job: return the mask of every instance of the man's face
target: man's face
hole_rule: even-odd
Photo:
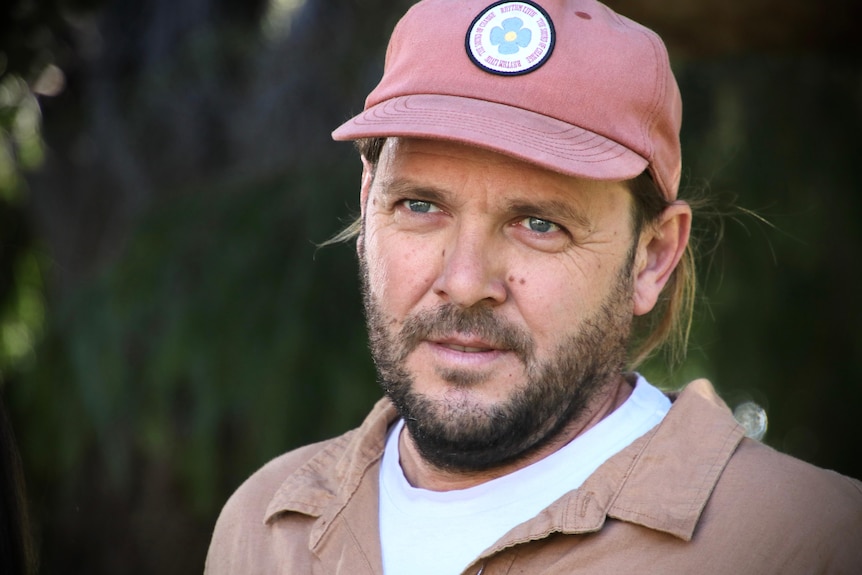
[[[371,183],[367,177],[363,186],[363,228],[359,249],[372,352],[382,385],[406,421],[411,437],[425,460],[441,468],[465,471],[485,470],[520,459],[563,432],[622,371],[632,315],[632,262],[631,197],[623,183],[598,182],[563,176],[495,153],[451,143],[389,138]]]

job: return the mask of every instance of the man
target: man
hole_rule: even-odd
[[[334,131],[336,140],[357,140],[363,161],[359,221],[343,237],[356,237],[372,353],[386,394],[357,431],[280,456],[249,479],[226,504],[215,530],[206,566],[207,573],[429,573],[862,573],[862,487],[859,482],[802,463],[750,440],[706,381],[691,382],[678,396],[667,397],[628,369],[666,339],[686,331],[692,271],[687,250],[692,210],[676,197],[680,173],[680,97],[662,41],[653,33],[592,0],[490,3],[486,0],[426,0],[411,8],[392,33],[383,79],[367,99],[365,111]]]

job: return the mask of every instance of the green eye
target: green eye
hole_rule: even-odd
[[[547,233],[559,230],[559,227],[555,224],[549,221],[534,217],[528,217],[523,220],[522,224],[531,231],[538,233]]]
[[[411,211],[417,213],[428,213],[437,210],[436,206],[430,202],[419,200],[405,200],[404,205]]]

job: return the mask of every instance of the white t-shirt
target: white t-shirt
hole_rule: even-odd
[[[415,488],[406,480],[399,462],[398,439],[404,420],[398,421],[390,430],[381,465],[379,513],[384,575],[458,575],[479,555],[512,528],[533,517],[567,492],[580,486],[600,465],[658,424],[670,408],[670,402],[666,396],[639,375],[634,391],[622,405],[597,424],[554,453],[531,465],[504,476],[467,489],[441,492]]]

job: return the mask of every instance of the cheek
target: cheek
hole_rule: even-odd
[[[515,304],[519,312],[531,329],[541,331],[553,324],[560,311],[570,308],[574,287],[558,266],[540,266],[533,262],[527,261],[510,268],[506,278],[510,301]]]
[[[368,268],[370,288],[383,307],[396,316],[404,316],[430,290],[435,278],[435,272],[438,268],[432,256],[432,252],[427,242],[406,241],[402,238],[386,237],[386,234],[378,234],[377,241],[369,242],[366,253],[366,263]]]
[[[603,270],[592,268],[587,270],[584,265],[562,265],[558,260],[547,265],[525,262],[510,271],[506,278],[511,300],[517,308],[520,315],[540,347],[554,347],[566,336],[579,330],[584,320],[593,315],[603,301],[603,295],[607,293],[609,280]]]

